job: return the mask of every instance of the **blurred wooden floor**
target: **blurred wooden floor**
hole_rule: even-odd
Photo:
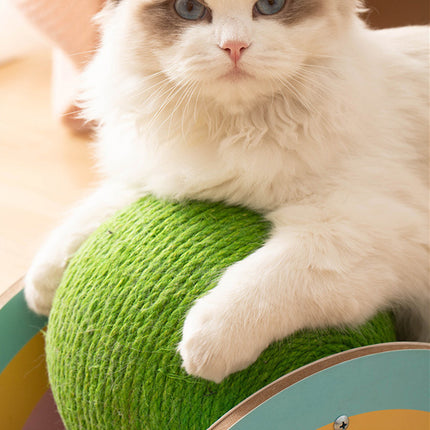
[[[73,135],[51,114],[50,89],[51,61],[49,52],[42,51],[20,60],[0,65],[0,303],[4,301],[4,295],[7,288],[25,274],[33,256],[46,235],[63,217],[65,211],[84,195],[85,191],[96,178],[92,170],[88,139]]]

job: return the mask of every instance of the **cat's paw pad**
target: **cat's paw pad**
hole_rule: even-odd
[[[50,311],[56,290],[61,280],[65,268],[65,264],[44,263],[46,264],[34,264],[30,269],[24,280],[24,294],[29,308],[35,312],[35,313],[48,316]]]
[[[183,360],[183,366],[189,374],[219,383],[227,376],[234,372],[245,368],[257,358],[258,353],[247,339],[240,321],[235,321],[236,315],[227,315],[222,307],[218,308],[204,297],[193,306],[186,319],[183,330],[183,337],[178,348]]]

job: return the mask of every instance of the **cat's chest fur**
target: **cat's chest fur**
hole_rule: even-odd
[[[156,135],[143,131],[138,132],[125,125],[109,131],[109,138],[105,137],[103,147],[99,147],[99,157],[105,170],[112,176],[120,176],[136,186],[143,186],[145,190],[158,196],[179,199],[197,199],[212,200],[244,205],[265,212],[275,209],[287,202],[300,200],[314,193],[317,187],[322,187],[322,176],[328,177],[327,170],[335,171],[339,166],[340,151],[332,150],[328,151],[325,142],[330,132],[315,131],[315,137],[310,129],[321,127],[314,121],[313,125],[303,120],[290,120],[286,122],[277,118],[269,105],[260,111],[241,118],[229,118],[219,127],[207,124],[208,118],[198,118],[185,134],[180,126],[182,119],[178,121],[178,129],[163,130]],[[336,148],[344,137],[340,135],[332,139],[332,148]],[[117,143],[120,138],[123,142],[119,151]],[[128,130],[126,140],[123,130]]]

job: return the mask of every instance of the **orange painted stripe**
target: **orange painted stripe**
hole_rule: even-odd
[[[1,428],[11,430],[21,430],[30,414],[49,387],[45,361],[44,342],[43,332],[39,332],[19,351],[3,371],[0,375],[0,412]]]
[[[350,417],[350,423],[349,428],[352,430],[410,430],[414,429],[425,430],[430,430],[430,412],[411,410],[385,410],[381,411],[371,412]],[[333,423],[331,423],[317,430],[333,430]]]

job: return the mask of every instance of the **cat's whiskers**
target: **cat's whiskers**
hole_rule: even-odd
[[[337,69],[328,65],[321,64],[305,63],[304,63],[299,66],[300,69],[304,69],[307,71],[312,71],[315,73],[321,73],[326,75],[329,73],[333,74],[332,75],[337,77],[339,73]]]
[[[171,101],[183,87],[182,85],[185,83],[185,78],[176,83],[172,82],[172,87],[167,89],[161,96],[156,96],[161,98],[164,94],[169,93],[165,99],[154,114],[151,120],[148,125],[148,129],[151,129],[156,121],[157,121],[160,115],[164,112],[165,108],[169,105]],[[155,132],[158,133],[161,127],[165,122],[165,121],[159,126]]]
[[[330,88],[327,82],[327,74],[319,71],[300,67],[295,73],[292,78],[296,83],[312,92],[312,95],[322,101],[326,100],[327,96],[330,92]],[[339,80],[338,76],[336,79]]]
[[[309,89],[312,93],[313,97],[319,98],[317,99],[322,102],[326,100],[328,95],[330,92],[330,88],[324,82],[323,77],[320,73],[309,70],[299,69],[293,77],[293,80],[298,84],[305,88]]]
[[[320,123],[328,131],[331,127],[331,123],[314,104],[309,97],[305,97],[296,86],[299,85],[305,90],[312,90],[312,96],[313,98],[317,97],[321,100],[323,100],[323,94],[315,92],[311,86],[306,84],[298,79],[299,78],[293,76],[289,76],[288,79],[278,76],[278,81],[282,83],[295,97],[298,103],[299,103],[305,108],[307,112],[312,114],[314,117],[318,117]],[[285,94],[280,93],[284,99],[285,103],[290,103],[290,101],[286,99]],[[309,81],[309,83],[313,84],[313,81]],[[289,80],[294,81],[290,82]]]
[[[178,82],[175,82],[170,79],[166,79],[163,83],[163,87],[159,89],[156,93],[153,94],[153,99],[156,100],[162,100],[164,96],[166,96],[160,106],[164,106],[164,103],[169,100],[171,95],[181,86],[181,84],[185,82],[185,80],[184,79]]]
[[[183,89],[183,94],[179,97],[170,113],[169,117],[162,122],[160,127],[169,119],[168,136],[170,136],[170,133],[172,121],[177,111],[182,105],[185,100],[189,101],[189,97],[194,91],[196,87],[192,82],[187,82],[185,86],[181,90]],[[185,109],[182,109],[181,131],[183,136],[185,135],[184,130],[184,113]],[[187,103],[184,104],[187,105]]]
[[[148,87],[147,86],[143,86],[143,88],[139,91],[135,93],[137,97],[138,96],[142,96],[151,91],[155,88],[164,86],[172,82],[170,78],[166,77],[164,79],[153,84]],[[145,79],[149,81],[152,77],[150,78]]]
[[[317,58],[328,59],[341,60],[345,60],[345,54],[343,53],[339,55],[320,54],[313,52],[304,52],[304,54],[307,54],[309,58],[313,58],[313,59]]]
[[[319,78],[326,78],[329,76],[339,79],[340,77],[338,70],[329,66],[314,64],[304,63],[299,66],[298,71],[299,72],[307,73],[311,75],[315,76]]]
[[[168,92],[168,94],[164,100],[159,106],[157,110],[153,113],[150,120],[147,124],[147,129],[149,130],[153,130],[154,125],[157,121],[177,92],[179,90],[175,87],[171,87],[166,93]],[[159,125],[155,131],[156,134],[159,131],[160,127]]]
[[[328,93],[328,89],[322,82],[319,78],[321,78],[321,74],[314,74],[313,76],[309,76],[310,72],[305,72],[299,69],[295,74],[289,78],[295,83],[299,85],[308,92],[311,93],[312,97],[319,97],[321,101],[325,96],[326,98]]]
[[[197,110],[198,102],[200,99],[201,90],[201,86],[198,86],[198,92],[196,96],[195,98],[194,96],[194,103],[193,118],[194,122],[197,122]]]
[[[283,86],[287,88],[292,94],[297,102],[304,107],[307,111],[319,114],[318,110],[311,104],[309,104],[309,101],[304,98],[300,93],[294,86],[294,85],[285,78],[279,75],[274,75],[276,80]],[[280,93],[284,100],[287,104],[291,104],[285,95],[286,94]],[[291,77],[287,78],[291,80]]]
[[[194,97],[198,88],[200,93],[200,88],[195,84],[196,85],[191,85],[191,89],[187,91],[187,96],[185,102],[185,109],[182,110],[181,127],[182,133],[183,138],[187,135],[184,131],[184,126],[186,122],[185,119],[189,116],[190,106],[192,99],[194,99],[194,109],[193,113],[194,125],[196,122],[196,116],[195,118],[196,112],[197,99],[198,98]],[[190,123],[190,121],[187,122]]]
[[[160,95],[159,91],[164,89],[164,87],[175,82],[169,77],[169,72],[172,72],[172,70],[168,68],[163,70],[161,70],[147,75],[141,76],[143,81],[140,85],[141,88],[137,91],[133,90],[133,97],[141,97],[145,95],[151,91],[154,95]],[[163,79],[158,80],[154,83],[150,82],[159,77],[163,75]],[[152,90],[156,89],[157,93]]]
[[[157,99],[162,99],[163,101],[155,108],[155,112],[149,112],[151,115],[151,119],[147,124],[147,129],[150,130],[152,129],[154,124],[163,111],[170,101],[172,96],[177,90],[178,89],[174,86],[169,86],[168,88],[164,90],[161,94],[154,94],[154,99],[159,100]],[[163,99],[161,98],[165,95],[167,96]]]
[[[328,91],[320,82],[314,79],[311,79],[307,76],[297,71],[295,75],[290,77],[294,84],[298,85],[311,94],[313,99],[318,99],[316,100],[320,102],[324,102],[327,98]],[[315,108],[314,104],[307,98],[306,98],[308,105],[312,105],[314,113],[318,115],[320,122],[325,125],[326,129],[331,128],[331,124],[325,115],[322,114],[320,110]]]
[[[88,54],[94,54],[99,50],[97,49],[93,49],[85,51],[80,51],[69,54],[68,54],[70,57],[74,57],[83,55]]]
[[[189,113],[190,103],[194,96],[197,90],[198,86],[195,82],[191,82],[184,88],[184,92],[176,104],[170,115],[170,123],[179,108],[182,113],[181,118],[179,122],[181,126],[181,133],[184,138],[187,134],[184,126],[188,123],[191,127],[193,123],[185,120]],[[195,102],[194,106],[197,104],[197,100],[195,98]],[[196,111],[194,107],[194,114],[194,116]],[[170,133],[170,126],[169,128],[169,135]]]

